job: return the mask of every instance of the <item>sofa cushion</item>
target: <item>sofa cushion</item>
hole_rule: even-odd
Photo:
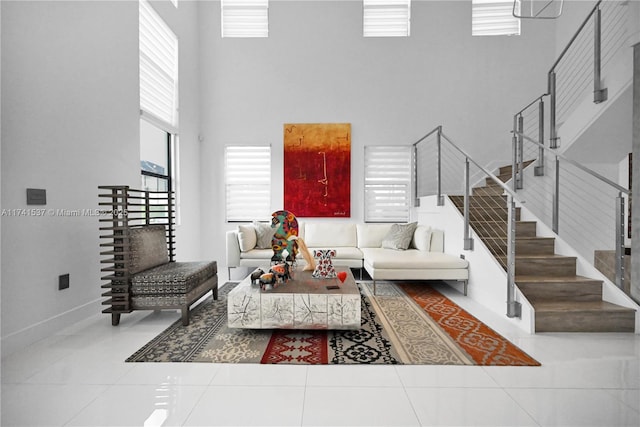
[[[263,223],[258,221],[254,221],[253,225],[255,228],[257,238],[257,242],[256,246],[261,249],[271,249],[272,238],[277,230],[276,228],[272,228],[270,223]]]
[[[338,247],[356,247],[357,243],[356,232],[356,225],[352,223],[333,222],[304,223],[304,239],[308,248],[318,248],[325,247],[334,249]]]
[[[392,224],[390,223],[383,224],[357,224],[357,246],[360,248],[378,248],[382,247],[382,241],[391,228]]]
[[[252,225],[238,225],[238,236],[239,244],[241,252],[246,252],[251,250],[255,248],[257,244],[257,239],[256,228]]]
[[[205,262],[175,262],[167,263],[134,275],[131,280],[132,285],[131,288],[132,295],[150,295],[171,294],[188,293],[209,278],[217,275],[217,261]]]
[[[169,262],[167,246],[165,225],[150,225],[130,229],[129,233],[130,253],[130,259],[129,269],[130,273],[134,274]]]
[[[377,269],[459,269],[468,267],[468,261],[450,254],[438,253],[421,251],[416,249],[410,249],[403,251],[399,251],[381,248],[366,248],[362,250],[367,263]]]
[[[392,225],[388,233],[384,238],[382,242],[382,247],[392,249],[404,250],[408,249],[417,226],[417,222],[406,224],[392,224]]]
[[[419,225],[416,229],[414,233],[413,237],[411,241],[410,248],[413,248],[424,251],[430,251],[431,241],[431,227]]]

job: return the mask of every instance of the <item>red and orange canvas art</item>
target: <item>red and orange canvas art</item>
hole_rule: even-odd
[[[297,217],[350,217],[350,180],[351,158],[351,124],[339,123],[341,124],[284,124],[284,209],[294,213]]]

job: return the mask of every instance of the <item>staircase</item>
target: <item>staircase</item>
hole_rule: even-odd
[[[535,332],[635,332],[635,310],[602,301],[602,281],[576,275],[576,258],[554,254],[555,238],[536,236],[536,221],[520,221],[520,211],[518,207],[515,213],[516,217],[515,280],[517,286],[533,306],[535,311]],[[485,186],[473,188],[469,206],[470,225],[496,259],[506,270],[507,248],[507,203],[501,187],[488,177]],[[500,167],[498,178],[504,182],[512,178],[512,166]],[[448,196],[454,204],[463,214],[464,204],[464,196]]]

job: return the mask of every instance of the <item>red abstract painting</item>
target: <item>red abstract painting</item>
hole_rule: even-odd
[[[284,209],[293,213],[299,217],[350,217],[350,179],[351,157],[351,124],[284,124]]]

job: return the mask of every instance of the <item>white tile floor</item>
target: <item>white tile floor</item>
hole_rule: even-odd
[[[445,285],[442,291],[541,362],[543,367],[392,366],[302,366],[124,363],[125,359],[180,316],[175,312],[138,312],[123,316],[120,326],[112,328],[108,315],[98,315],[29,347],[2,360],[1,426],[289,426],[427,426],[436,425],[459,426],[640,426],[640,334],[541,334],[530,336],[510,326],[503,317],[489,312]]]

